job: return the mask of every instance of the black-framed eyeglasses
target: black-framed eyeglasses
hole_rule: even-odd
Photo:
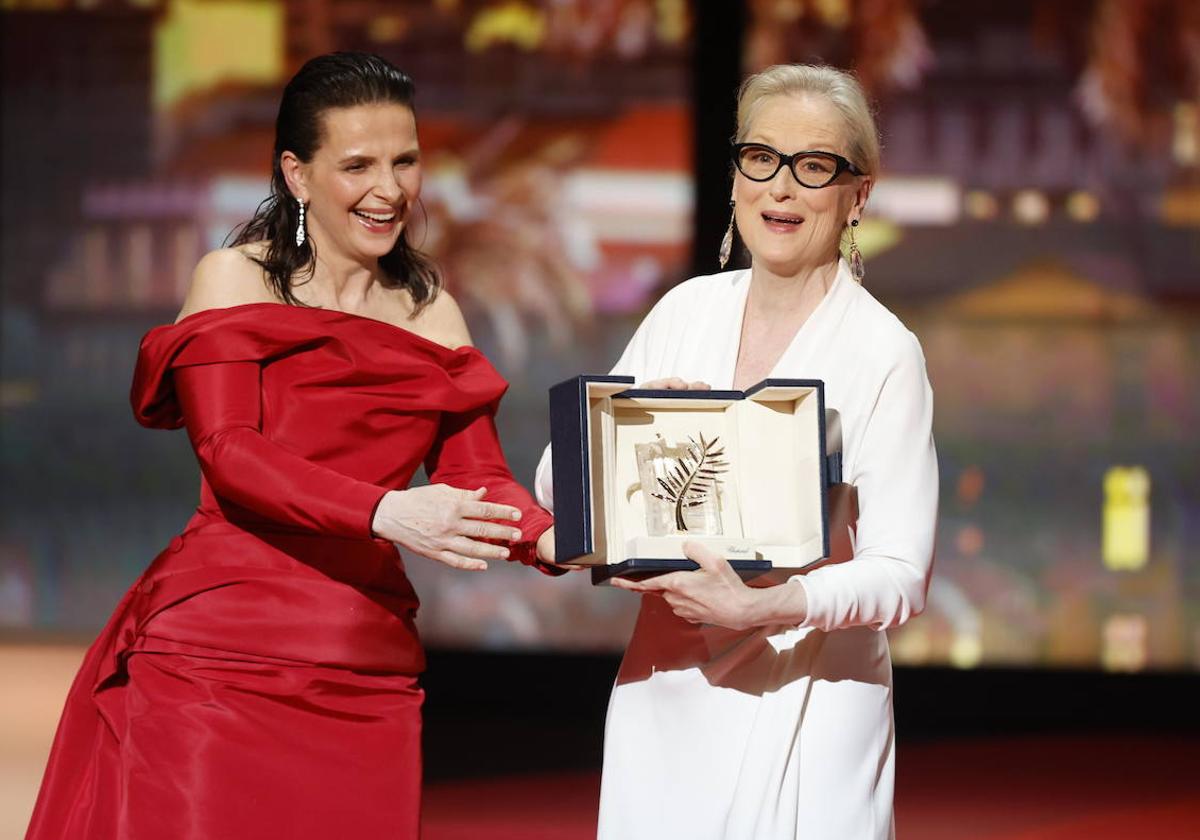
[[[764,182],[772,180],[783,166],[788,166],[796,181],[803,187],[817,189],[827,186],[845,172],[857,176],[866,174],[844,157],[830,152],[811,150],[785,154],[768,145],[759,143],[738,143],[731,146],[732,162],[743,175],[753,181]]]

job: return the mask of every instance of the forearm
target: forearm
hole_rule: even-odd
[[[924,609],[930,568],[891,557],[861,553],[849,562],[817,569],[786,588],[805,589],[807,611],[804,622],[825,631],[863,625],[883,629],[899,626]]]
[[[265,438],[255,429],[240,427],[221,430],[194,442],[203,473],[217,496],[278,523],[335,536],[363,539],[372,538],[372,517],[387,488],[354,479],[288,452]]]

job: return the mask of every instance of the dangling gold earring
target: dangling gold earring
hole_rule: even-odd
[[[734,232],[734,212],[735,202],[730,201],[731,213],[730,220],[720,245],[718,259],[720,268],[724,269],[731,255]]]
[[[859,220],[855,219],[850,222],[850,265],[852,273],[856,281],[861,284],[865,275],[865,269],[862,255],[856,243],[854,229],[859,225]]]

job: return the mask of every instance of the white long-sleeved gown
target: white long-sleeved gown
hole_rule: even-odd
[[[900,624],[923,609],[931,570],[938,489],[936,458],[931,434],[932,396],[916,336],[852,278],[844,261],[831,288],[781,357],[770,376],[824,380],[827,412],[841,424],[844,479],[858,488],[860,510],[852,560],[791,578],[788,584],[805,586],[809,614],[802,624],[738,632],[693,625],[675,617],[660,598],[646,596],[611,696],[607,719],[598,835],[601,840],[878,840],[894,836],[892,811],[894,759],[890,656],[884,629]],[[670,290],[645,318],[613,371],[641,382],[668,376],[705,381],[717,389],[732,389],[750,270],[694,278]],[[539,501],[552,508],[553,489],[548,449],[536,475]]]

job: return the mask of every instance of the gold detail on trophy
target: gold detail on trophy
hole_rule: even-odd
[[[664,493],[649,493],[655,498],[668,502],[674,506],[675,526],[678,531],[686,533],[689,529],[684,516],[685,509],[701,506],[707,503],[720,484],[719,476],[728,471],[729,463],[723,460],[724,448],[717,449],[719,436],[707,442],[700,432],[699,443],[689,435],[690,445],[684,445],[682,454],[673,458],[673,463],[664,476],[656,479]]]

